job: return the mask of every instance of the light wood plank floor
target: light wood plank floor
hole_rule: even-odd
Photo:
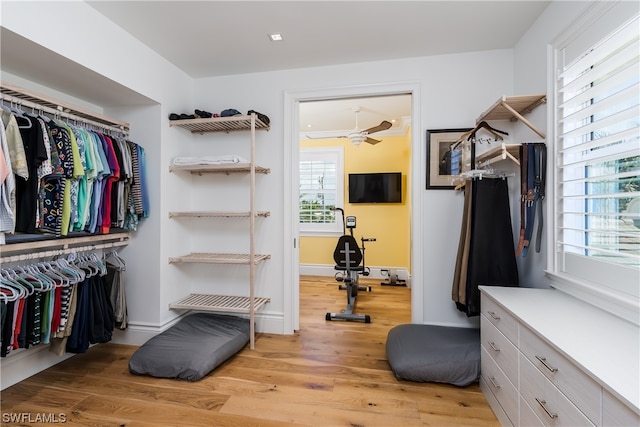
[[[403,287],[381,287],[379,281],[369,280],[374,291],[359,294],[357,312],[371,315],[372,323],[325,321],[325,312],[339,312],[346,304],[346,291],[339,291],[334,278],[302,277],[301,282],[301,332],[288,336],[261,334],[256,338],[256,350],[245,349],[199,382],[188,382],[131,375],[126,364],[137,347],[112,344],[95,345],[86,354],[75,356],[1,392],[2,425],[29,425],[7,423],[6,414],[29,413],[33,418],[40,414],[63,414],[66,426],[275,426],[298,425],[331,426],[499,426],[477,384],[462,388],[447,385],[401,382],[395,379],[386,360],[385,343],[388,330],[398,324],[410,322],[410,290]]]

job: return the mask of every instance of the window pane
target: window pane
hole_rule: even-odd
[[[301,154],[299,172],[299,219],[301,226],[301,232],[337,232],[342,229],[333,210],[338,204],[342,204],[343,184],[342,155],[342,148],[319,148],[317,149],[302,149]]]

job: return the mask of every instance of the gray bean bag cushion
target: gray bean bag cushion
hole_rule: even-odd
[[[394,327],[388,333],[386,345],[387,358],[393,372],[397,379],[418,382],[432,382],[447,383],[459,386],[465,386],[478,380],[480,376],[480,329],[448,327],[428,325],[407,324]]]
[[[165,331],[152,338],[140,347],[132,356],[129,362],[129,368],[132,373],[164,378],[172,378],[191,381],[197,381],[242,349],[249,341],[250,327],[249,320],[239,317],[207,313],[196,313],[187,316]]]

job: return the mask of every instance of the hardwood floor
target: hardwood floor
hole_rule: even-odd
[[[395,325],[410,322],[410,290],[403,287],[381,287],[378,281],[370,280],[373,292],[359,294],[357,312],[371,315],[372,323],[325,321],[325,312],[339,312],[346,304],[345,291],[339,291],[334,278],[302,277],[301,283],[300,331],[292,336],[258,334],[255,350],[245,349],[199,382],[189,382],[132,375],[128,370],[128,360],[137,347],[112,344],[98,345],[3,391],[1,395],[2,425],[30,425],[27,418],[15,423],[9,422],[9,417],[24,414],[32,419],[55,416],[69,426],[274,426],[297,425],[333,426],[499,426],[477,384],[462,388],[440,384],[401,382],[394,378],[386,360],[385,344],[387,332]]]

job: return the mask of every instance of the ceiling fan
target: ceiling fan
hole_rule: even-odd
[[[369,137],[370,134],[381,131],[391,128],[392,124],[391,122],[384,120],[379,125],[369,128],[365,130],[361,130],[358,125],[358,114],[360,110],[359,106],[352,109],[356,115],[356,125],[354,129],[344,136],[339,136],[339,138],[348,138],[357,148],[363,141],[373,145],[374,145],[382,141],[375,139]]]

